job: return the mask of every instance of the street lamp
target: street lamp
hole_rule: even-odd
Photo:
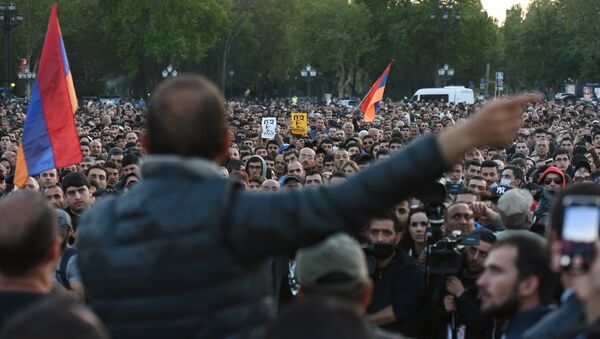
[[[441,25],[443,33],[444,45],[443,57],[444,67],[448,67],[448,39],[449,29],[461,19],[461,14],[459,10],[455,12],[454,8],[454,4],[452,0],[439,0],[438,6],[440,13],[439,17],[441,20],[437,23]],[[430,13],[430,18],[435,25],[437,16],[435,12]],[[446,86],[446,82],[447,78],[445,76],[443,79],[443,86]],[[448,73],[447,75],[452,76],[454,71],[452,69],[452,74]],[[441,77],[440,69],[438,73]],[[448,72],[448,69],[444,70]]]
[[[235,74],[235,71],[232,69],[231,71],[230,69],[228,73],[231,79],[230,84],[230,99],[234,98],[233,97],[233,78]]]
[[[36,78],[36,74],[35,72],[31,72],[28,66],[23,71],[19,72],[18,73],[18,78],[26,83],[27,89],[27,97],[30,97],[30,85],[32,81]]]
[[[450,78],[454,76],[455,72],[453,68],[452,68],[447,64],[444,65],[444,66],[439,69],[438,70],[438,74],[441,78],[442,76],[444,86],[445,86]]]
[[[7,89],[8,89],[10,81],[10,33],[13,28],[20,24],[23,20],[23,16],[17,14],[16,9],[16,4],[12,3],[0,3],[0,22],[2,26],[4,33],[5,55],[5,84]]]
[[[177,70],[173,68],[173,66],[169,64],[161,73],[163,78],[172,77],[176,77],[178,76],[178,72]]]
[[[309,64],[308,64],[303,68],[301,69],[300,74],[302,78],[306,79],[307,83],[308,90],[307,91],[308,96],[310,99],[310,84],[311,80],[317,76],[317,71]]]

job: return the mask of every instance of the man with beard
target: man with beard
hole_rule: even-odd
[[[499,241],[493,246],[485,262],[485,270],[477,282],[481,298],[481,310],[485,313],[507,322],[502,332],[505,339],[514,339],[521,338],[523,333],[543,317],[550,310],[545,306],[552,291],[552,274],[550,266],[550,255],[544,240],[524,235],[513,235]]]
[[[367,320],[386,330],[410,336],[418,336],[417,320],[419,315],[418,308],[425,289],[423,272],[415,260],[410,257],[402,250],[396,250],[398,244],[402,237],[402,232],[399,220],[393,212],[387,212],[377,217],[371,221],[366,232],[366,238],[373,246],[373,256],[376,262],[375,270],[370,274],[373,281],[373,294],[372,301],[367,310]]]
[[[483,264],[489,253],[492,246],[496,241],[494,234],[486,229],[472,233],[472,235],[480,237],[480,241],[478,245],[466,246],[463,253],[463,266],[460,272],[456,275],[451,275],[446,278],[446,290],[448,293],[444,299],[443,303],[445,311],[449,314],[455,311],[456,321],[456,329],[465,333],[464,338],[468,339],[491,338],[493,326],[493,320],[491,316],[482,314],[480,310],[481,301],[478,296],[479,291],[476,285],[477,280],[484,270]],[[444,328],[445,334],[448,328]]]

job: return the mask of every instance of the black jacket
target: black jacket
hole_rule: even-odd
[[[84,284],[91,294],[93,308],[109,328],[113,338],[256,338],[261,336],[265,325],[273,317],[274,304],[270,296],[272,277],[269,272],[272,263],[264,259],[269,256],[290,253],[303,246],[311,245],[336,232],[356,230],[367,223],[371,217],[391,207],[443,173],[449,167],[444,163],[434,138],[427,137],[382,163],[363,170],[342,184],[314,189],[286,191],[279,193],[257,193],[234,190],[228,180],[220,176],[218,168],[207,160],[165,156],[150,156],[142,166],[143,181],[121,196],[104,198],[82,216],[78,246],[80,252],[78,258]]]

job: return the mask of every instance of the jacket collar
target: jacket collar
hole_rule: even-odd
[[[141,172],[142,178],[173,176],[183,176],[193,178],[218,177],[223,177],[223,172],[215,163],[206,159],[197,157],[185,157],[177,155],[156,155],[151,155],[144,159],[141,166]]]

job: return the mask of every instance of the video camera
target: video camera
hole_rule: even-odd
[[[427,243],[426,250],[428,275],[449,275],[458,273],[461,268],[461,250],[464,245],[479,245],[479,237],[472,235],[461,235],[459,231],[453,232],[453,235],[446,236],[442,226],[444,225],[445,207],[444,202],[446,195],[446,191],[444,185],[437,183],[432,183],[424,189],[422,194],[418,198],[422,201],[425,206],[425,211],[429,219],[430,226],[427,230]]]
[[[454,231],[452,235],[444,237],[436,242],[431,244],[428,241],[427,252],[427,265],[429,274],[442,275],[452,275],[456,274],[460,271],[462,263],[461,256],[461,251],[464,245],[478,245],[480,241],[479,236],[475,235],[462,235],[461,237],[460,231]]]

